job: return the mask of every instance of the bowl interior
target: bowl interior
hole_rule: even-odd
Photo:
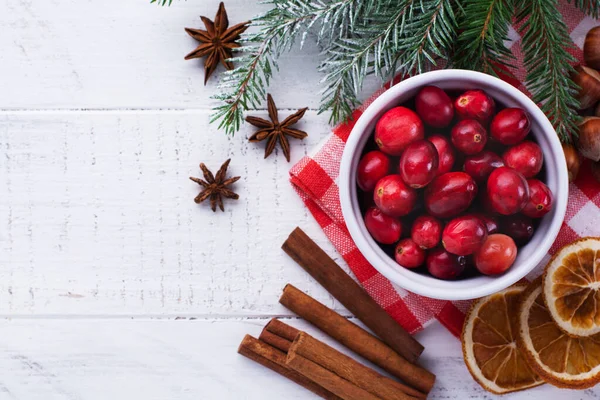
[[[423,74],[406,80],[389,89],[367,108],[351,132],[343,155],[340,173],[340,196],[343,214],[352,237],[361,252],[375,268],[394,283],[413,292],[430,297],[451,300],[468,299],[480,297],[496,292],[516,282],[536,267],[547,253],[559,230],[565,215],[568,191],[566,164],[559,140],[551,124],[542,112],[530,99],[517,89],[498,79],[487,75],[471,71],[453,70],[443,70]],[[367,141],[371,139],[377,120],[388,110],[412,98],[423,85],[435,85],[446,90],[456,90],[483,89],[495,99],[507,107],[521,107],[531,115],[532,133],[544,153],[545,175],[542,179],[555,195],[555,204],[553,210],[542,218],[532,240],[520,249],[515,263],[505,274],[495,277],[477,276],[454,281],[444,281],[400,267],[395,261],[386,254],[372,238],[365,227],[359,206],[356,184],[356,171],[359,160]]]

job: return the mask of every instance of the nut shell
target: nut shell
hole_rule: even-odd
[[[582,120],[577,141],[577,147],[581,155],[596,162],[600,161],[600,117],[587,117]]]
[[[573,182],[577,177],[580,169],[581,163],[581,159],[576,149],[572,145],[568,144],[563,144],[563,149],[565,156],[567,167],[569,182]]]
[[[600,73],[594,69],[583,66],[577,66],[572,77],[573,81],[580,88],[577,97],[580,102],[580,109],[586,109],[592,107],[600,100]]]
[[[585,63],[590,67],[596,69],[600,69],[600,27],[595,27],[587,33],[584,43],[584,48],[583,50]]]

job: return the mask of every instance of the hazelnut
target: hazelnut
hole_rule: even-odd
[[[600,161],[600,117],[585,117],[582,121],[579,127],[579,133],[577,141],[577,147],[582,156],[583,156],[597,162]]]
[[[584,43],[584,48],[583,50],[585,63],[588,66],[595,69],[600,69],[600,27],[593,27],[587,34]]]
[[[565,156],[567,167],[568,172],[569,182],[573,182],[577,177],[581,164],[581,159],[576,149],[572,145],[568,144],[563,144],[563,149]]]
[[[577,97],[580,102],[580,109],[586,109],[597,103],[600,99],[600,73],[593,69],[583,66],[576,67],[572,78],[575,84],[576,84],[580,87]]]

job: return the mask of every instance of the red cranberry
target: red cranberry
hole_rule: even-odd
[[[359,162],[357,170],[357,185],[364,191],[372,191],[379,180],[389,174],[390,160],[385,154],[379,151],[372,151],[365,154]]]
[[[543,154],[541,148],[536,143],[529,141],[525,141],[508,149],[503,155],[503,160],[505,165],[514,169],[521,173],[526,178],[532,178],[540,172],[543,164]]]
[[[487,133],[484,127],[476,120],[461,120],[452,128],[451,135],[452,142],[459,151],[465,154],[470,155],[478,153],[483,150],[487,141]]]
[[[502,273],[509,269],[513,264],[517,255],[517,248],[513,240],[509,236],[502,234],[495,234],[489,236],[480,248],[474,255],[474,259],[476,267],[480,272],[486,275],[497,275]]]
[[[495,110],[495,101],[482,90],[469,90],[461,95],[456,99],[454,104],[457,114],[460,119],[474,119],[485,125],[489,122]]]
[[[534,233],[534,225],[532,219],[522,214],[517,214],[502,218],[501,228],[501,232],[509,236],[519,245],[523,245],[529,242]]]
[[[449,172],[435,178],[425,189],[425,206],[428,213],[435,217],[442,218],[450,218],[464,211],[470,206],[477,194],[477,186],[474,180],[467,174],[463,172]]]
[[[427,215],[424,215],[417,217],[413,223],[411,230],[411,237],[415,243],[424,249],[429,249],[438,245],[440,241],[443,226],[441,222],[434,217]]]
[[[427,139],[435,146],[438,153],[439,162],[436,174],[437,176],[451,171],[455,161],[455,157],[454,150],[449,140],[445,137],[441,135],[433,135]]]
[[[499,231],[499,227],[498,223],[494,217],[481,213],[472,214],[478,218],[486,225],[488,235],[489,234],[493,234],[498,232]]]
[[[450,124],[454,115],[454,111],[452,101],[448,95],[441,89],[435,86],[425,86],[420,90],[415,99],[416,111],[425,123],[433,127],[440,128],[445,127]]]
[[[399,172],[405,183],[411,187],[416,188],[421,188],[427,185],[435,176],[438,166],[438,154],[434,145],[430,142],[426,140],[419,140],[408,145],[402,154],[399,164]]]
[[[457,255],[464,256],[474,253],[483,243],[487,237],[487,228],[484,222],[475,216],[469,215],[456,218],[448,222],[442,233],[442,243],[445,249],[449,252]]]
[[[411,212],[417,199],[417,194],[415,190],[407,186],[399,175],[388,175],[378,181],[375,188],[374,195],[374,201],[378,208],[385,213],[393,217],[398,217],[403,216]]]
[[[487,193],[491,204],[494,210],[499,213],[505,215],[509,215],[514,214],[522,210],[529,198],[529,188],[526,179],[520,173],[513,169],[506,167],[499,167],[490,174],[487,184]]]
[[[553,203],[553,195],[549,188],[542,182],[536,179],[529,179],[527,182],[529,186],[530,195],[528,201],[522,211],[523,214],[532,218],[540,218],[547,214],[552,209]]]
[[[395,107],[386,112],[378,121],[375,128],[375,141],[382,152],[394,156],[399,156],[406,147],[412,142],[424,138],[424,130],[423,123],[415,112],[405,107]]]
[[[517,108],[506,108],[497,113],[493,119],[490,128],[491,136],[496,140],[505,145],[514,145],[522,141],[526,137],[530,130],[530,121],[528,115],[523,109]]]
[[[479,182],[487,180],[487,179],[493,170],[504,165],[502,158],[495,153],[487,150],[485,150],[477,154],[466,157],[463,168],[465,172]]]
[[[365,226],[373,238],[378,242],[384,244],[392,244],[398,241],[401,237],[402,229],[400,221],[383,213],[382,211],[377,208],[373,207],[368,209],[365,215]]]
[[[420,266],[424,263],[426,254],[424,250],[417,245],[411,238],[407,238],[400,241],[397,245],[395,249],[395,259],[397,263],[406,268],[412,269]]]
[[[448,252],[442,248],[437,248],[429,251],[426,258],[426,265],[430,274],[437,278],[447,280],[454,279],[460,276],[463,272],[466,266],[467,261],[465,257],[455,255]]]

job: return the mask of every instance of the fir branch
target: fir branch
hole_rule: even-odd
[[[423,72],[435,65],[438,58],[447,59],[455,38],[456,20],[453,0],[403,0],[397,3],[389,3],[379,7],[375,17],[367,19],[362,27],[353,31],[354,37],[344,38],[334,41],[324,54],[328,56],[319,69],[326,74],[324,81],[326,85],[319,112],[331,109],[330,122],[336,123],[350,116],[353,108],[359,103],[358,96],[362,88],[364,77],[374,74],[384,79],[390,79],[399,71],[410,75]]]
[[[587,15],[593,18],[598,18],[600,14],[600,1],[596,0],[567,0],[573,4],[577,7],[583,12]]]
[[[521,22],[522,46],[524,53],[524,62],[527,72],[526,85],[535,101],[549,118],[562,141],[567,143],[578,130],[577,125],[579,118],[577,114],[579,103],[576,99],[577,88],[570,78],[573,68],[570,63],[575,62],[575,58],[567,51],[574,46],[569,36],[567,28],[558,9],[557,0],[529,0],[520,2],[517,18]]]
[[[243,112],[251,107],[257,108],[266,95],[265,90],[277,66],[277,58],[285,51],[289,51],[294,44],[298,35],[302,34],[300,46],[302,46],[309,29],[321,23],[319,37],[327,36],[332,37],[347,32],[351,27],[352,22],[365,10],[365,4],[375,4],[376,0],[365,2],[358,0],[317,1],[303,0],[272,0],[268,2],[274,6],[271,10],[253,20],[252,25],[259,28],[258,32],[243,35],[242,42],[244,46],[238,49],[240,56],[232,59],[238,65],[234,70],[225,72],[219,86],[222,93],[213,97],[223,103],[215,108],[210,122],[220,120],[219,128],[224,128],[229,135],[238,131],[243,118]]]
[[[459,24],[464,30],[459,34],[454,60],[454,65],[459,68],[478,70],[487,73],[497,76],[499,65],[511,66],[510,63],[514,58],[510,50],[506,48],[505,43],[508,39],[508,32],[514,10],[514,0],[463,0],[464,6],[464,12]]]
[[[173,0],[151,0],[150,3],[156,3],[161,6],[170,6],[172,4]]]
[[[343,37],[333,41],[325,53],[327,57],[318,70],[325,73],[324,83],[326,83],[319,111],[321,113],[331,109],[330,123],[336,123],[345,119],[351,114],[353,108],[359,104],[358,94],[361,90],[365,76],[372,74],[378,75],[384,79],[394,73],[396,65],[397,51],[410,8],[416,0],[402,0],[395,4],[386,4],[378,9],[371,18],[364,20],[362,24],[353,31],[351,37]]]
[[[400,69],[410,74],[424,72],[437,65],[436,59],[447,60],[456,38],[457,22],[453,5],[460,6],[453,0],[430,0],[421,2],[415,13],[415,6],[411,7],[410,24],[405,28],[411,33],[402,40],[398,50]]]

